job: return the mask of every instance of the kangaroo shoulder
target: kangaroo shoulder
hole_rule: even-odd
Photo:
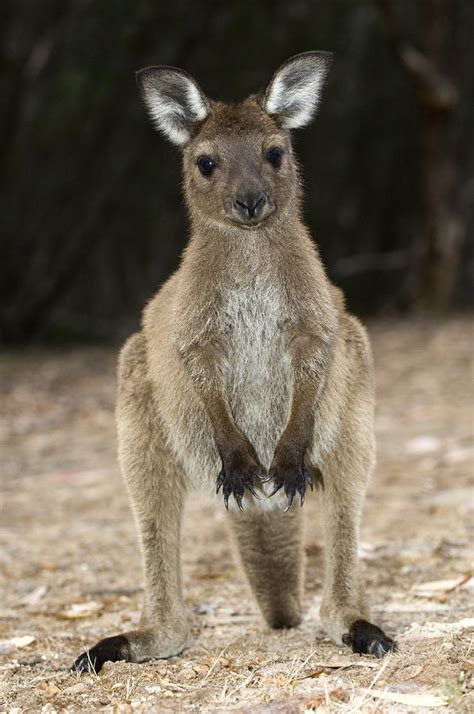
[[[119,354],[118,367],[118,372],[119,382],[132,378],[137,371],[143,374],[146,370],[146,345],[144,336],[142,332],[136,332],[127,339]]]
[[[367,330],[357,318],[348,312],[344,312],[342,322],[344,339],[348,352],[352,352],[358,361],[363,364],[366,370],[373,373],[373,359],[371,346]]]

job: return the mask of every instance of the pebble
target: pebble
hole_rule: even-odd
[[[63,692],[64,694],[73,695],[79,694],[85,692],[88,688],[86,683],[84,682],[80,682],[78,683],[70,686],[64,689]]]

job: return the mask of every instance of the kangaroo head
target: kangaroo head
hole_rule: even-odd
[[[292,57],[276,71],[264,91],[235,104],[216,102],[206,97],[194,79],[182,70],[166,66],[148,67],[137,73],[139,87],[154,124],[168,139],[182,148],[184,171],[185,196],[192,216],[208,223],[252,229],[286,215],[299,205],[299,186],[297,166],[292,150],[289,130],[307,125],[316,113],[322,87],[330,64],[330,53],[307,52]]]

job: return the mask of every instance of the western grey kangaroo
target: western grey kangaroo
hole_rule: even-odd
[[[302,510],[296,506],[316,479],[320,485],[326,544],[326,576],[320,615],[332,639],[350,645],[354,651],[380,657],[394,648],[394,641],[369,622],[359,575],[358,554],[359,523],[368,480],[374,465],[374,374],[370,347],[364,327],[345,310],[342,293],[330,283],[301,215],[302,189],[289,131],[308,124],[315,113],[330,61],[328,53],[308,52],[292,57],[276,71],[265,90],[234,105],[210,100],[190,75],[171,66],[148,67],[136,75],[145,104],[156,127],[182,150],[185,199],[192,231],[180,265],[145,308],[141,330],[127,341],[120,354],[117,414],[120,465],[128,488],[143,553],[146,585],[142,618],[137,630],[106,638],[78,658],[72,667],[77,671],[98,671],[107,659],[137,662],[176,655],[184,649],[188,632],[183,601],[180,568],[180,528],[185,496],[191,488],[222,492],[246,574],[267,624],[273,628],[294,627],[300,622],[303,572]]]

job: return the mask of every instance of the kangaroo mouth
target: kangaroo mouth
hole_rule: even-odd
[[[275,206],[270,204],[264,214],[253,217],[244,217],[238,214],[232,213],[231,215],[227,215],[227,219],[234,225],[244,229],[251,230],[259,227],[264,224],[275,211]]]

